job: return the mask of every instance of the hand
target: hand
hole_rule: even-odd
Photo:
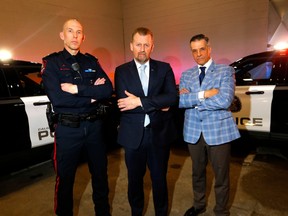
[[[213,88],[214,89],[206,90],[204,92],[204,98],[209,98],[219,93],[219,89]]]
[[[125,111],[135,109],[137,107],[142,105],[141,102],[140,98],[135,96],[135,95],[132,94],[125,90],[125,94],[128,96],[126,98],[122,98],[117,101],[118,102],[118,106],[120,110],[121,111]]]
[[[69,83],[61,83],[61,89],[66,92],[73,94],[77,94],[78,93],[78,89],[77,85],[76,85]]]
[[[165,107],[167,108],[162,108],[161,111],[169,111],[170,107]]]
[[[94,85],[100,85],[105,84],[106,79],[104,78],[98,78],[94,83]],[[96,99],[91,99],[91,103],[97,102],[96,101]]]
[[[94,85],[100,85],[105,84],[106,79],[104,78],[98,78],[94,83]]]
[[[189,93],[189,90],[185,88],[182,88],[179,92],[180,96],[181,94],[185,94]]]

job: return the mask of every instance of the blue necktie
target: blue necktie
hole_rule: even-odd
[[[199,76],[200,86],[205,76],[205,71],[206,67],[199,67],[201,71],[200,75]]]
[[[140,68],[140,78],[142,85],[142,86],[145,96],[147,96],[148,90],[148,77],[145,72],[146,65],[141,65]],[[150,123],[150,119],[148,115],[146,113],[145,117],[144,126],[146,126]]]
[[[141,65],[140,68],[140,78],[142,85],[142,86],[145,96],[147,96],[148,88],[148,78],[145,72],[146,65]]]

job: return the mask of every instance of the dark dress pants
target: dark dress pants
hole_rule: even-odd
[[[168,162],[170,150],[169,146],[156,145],[151,142],[151,129],[147,128],[149,129],[144,129],[143,139],[139,148],[135,150],[133,149],[125,148],[125,160],[128,172],[128,197],[129,203],[131,207],[131,212],[132,216],[142,216],[143,212],[144,204],[144,195],[143,182],[146,170],[146,166],[148,166],[150,173],[152,185],[153,198],[155,213],[156,216],[168,216],[168,198],[167,181],[166,179]]]
[[[73,216],[73,186],[77,167],[79,163],[79,159],[83,151],[87,157],[89,169],[91,175],[93,192],[92,196],[94,203],[95,214],[98,216],[110,216],[110,209],[108,195],[107,159],[105,145],[102,138],[102,120],[97,120],[93,122],[85,121],[81,122],[79,128],[72,128],[58,124],[55,133],[54,162],[56,174],[55,197],[55,213],[60,216]]]
[[[196,144],[189,144],[188,142],[188,147],[192,161],[192,176],[193,184],[194,204],[195,208],[199,208],[200,209],[206,207],[206,167],[209,159],[211,163],[215,178],[214,190],[215,192],[216,204],[214,208],[214,212],[216,216],[229,215],[228,203],[229,199],[230,179],[229,175],[230,163],[230,155],[231,143],[226,143],[221,145],[213,146],[209,146],[205,141],[202,135],[199,140]]]

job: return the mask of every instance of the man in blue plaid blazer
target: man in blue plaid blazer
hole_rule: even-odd
[[[208,160],[210,161],[215,175],[215,183],[214,187],[216,199],[214,210],[215,216],[220,216],[229,215],[229,208],[227,207],[229,199],[229,176],[230,154],[230,145],[232,141],[240,137],[239,132],[229,108],[233,100],[235,91],[235,71],[231,66],[216,64],[211,57],[211,48],[209,42],[209,38],[202,34],[191,37],[190,44],[193,58],[198,65],[182,73],[180,80],[180,96],[179,107],[185,109],[184,132],[184,140],[188,145],[188,147],[192,161],[192,178],[193,182],[194,204],[191,208],[186,211],[185,216],[192,216],[200,214],[206,211],[206,168]],[[200,74],[202,70],[205,74],[204,79],[200,81]]]

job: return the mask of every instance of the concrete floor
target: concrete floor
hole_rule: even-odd
[[[260,154],[255,156],[251,154],[247,156],[233,156],[231,166],[231,216],[288,216],[288,162],[283,158]],[[5,177],[0,178],[0,216],[49,216],[53,215],[53,195],[55,177],[51,161],[39,165]],[[186,147],[180,147],[178,148],[172,148],[169,163],[168,179],[170,211],[170,216],[182,216],[187,209],[192,205],[191,161]],[[110,199],[113,216],[130,216],[130,209],[127,200],[127,173],[123,158],[123,149],[118,148],[109,152],[109,165],[108,169],[110,192]],[[89,172],[86,164],[84,163],[79,166],[76,178],[74,199],[75,197],[74,208],[75,216],[90,216],[94,215],[91,197],[91,185]],[[213,215],[212,210],[214,204],[213,179],[213,175],[210,166],[208,166],[208,194],[209,199],[206,213],[201,215],[208,216]],[[146,208],[145,216],[154,216],[151,192],[151,187],[148,171],[145,180]]]

